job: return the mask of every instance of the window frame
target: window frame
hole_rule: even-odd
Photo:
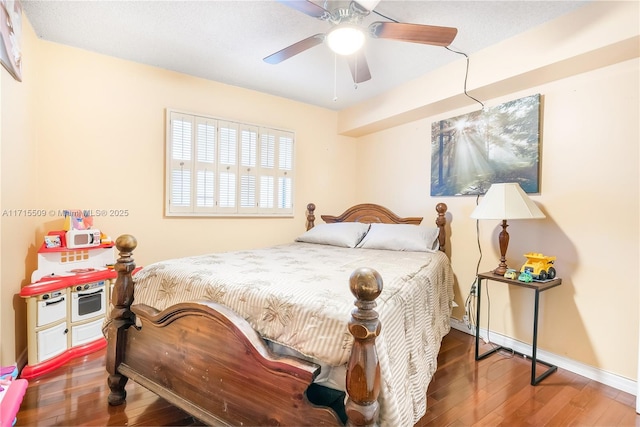
[[[170,217],[294,217],[295,164],[295,131],[248,123],[173,109],[166,109],[165,157],[165,185],[164,194],[165,216]],[[234,198],[221,199],[221,178],[225,173],[233,174],[233,180],[225,187],[231,190]],[[273,164],[265,165],[262,158],[264,153],[263,138],[272,139],[273,143],[265,157],[273,160]],[[182,189],[173,186],[177,179],[182,185]],[[266,194],[270,194],[269,203],[264,203]],[[271,188],[264,188],[265,182],[271,182]],[[223,151],[229,161],[223,161]],[[232,152],[224,151],[233,145]],[[224,200],[230,203],[226,206],[222,205]],[[179,198],[183,203],[174,203]],[[251,206],[247,201],[255,202]]]

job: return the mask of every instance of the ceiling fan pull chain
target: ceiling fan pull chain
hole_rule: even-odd
[[[357,89],[358,87],[358,78],[357,80],[358,72],[358,55],[356,52],[355,57],[355,65],[354,84],[354,89]]]
[[[338,98],[337,95],[337,54],[334,53],[334,96],[333,101],[336,102]]]

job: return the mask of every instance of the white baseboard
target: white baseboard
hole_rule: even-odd
[[[636,381],[614,374],[550,352],[538,348],[537,353],[537,358],[566,370],[633,395],[635,396],[638,390]],[[491,331],[490,330],[491,341],[495,343],[512,349],[521,353],[530,355],[532,349],[531,345],[513,339],[513,338]],[[452,328],[475,336],[475,329],[471,330],[467,327],[463,321],[454,318],[450,318],[450,324]],[[480,327],[480,337],[487,338],[487,330]]]

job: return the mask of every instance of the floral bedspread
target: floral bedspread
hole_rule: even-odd
[[[441,339],[448,332],[453,294],[453,275],[448,258],[442,253],[408,252],[345,248],[305,243],[292,243],[263,249],[211,254],[163,261],[147,266],[135,275],[135,304],[143,303],[161,310],[180,302],[205,299],[227,306],[246,319],[261,336],[289,347],[308,357],[335,366],[346,364],[353,340],[346,327],[355,300],[349,289],[349,276],[358,267],[376,268],[383,278],[383,292],[377,300],[377,309],[383,327],[377,343],[382,375],[380,402],[381,425],[414,425],[426,411],[426,390],[436,368]]]

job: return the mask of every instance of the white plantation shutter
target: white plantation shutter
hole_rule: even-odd
[[[215,157],[216,151],[216,143],[217,121],[200,117],[196,117],[196,131],[195,142],[196,152],[195,156],[196,160],[196,199],[195,212],[214,212],[216,207],[215,200],[215,187],[216,165]]]
[[[280,170],[291,171],[293,170],[293,135],[285,134],[279,135],[279,163],[278,165]]]
[[[259,208],[265,212],[273,212],[275,209],[275,193],[276,172],[275,168],[276,148],[276,137],[275,132],[262,128],[260,138],[260,167],[259,171],[260,181],[260,187]]]
[[[219,137],[219,187],[218,212],[227,212],[232,213],[237,211],[237,196],[236,191],[238,166],[237,162],[238,152],[238,126],[236,123],[219,121],[219,126],[220,130]]]
[[[186,170],[181,167],[173,170],[171,175],[172,181],[172,190],[171,190],[173,206],[181,208],[191,208],[191,170]]]
[[[256,180],[256,176],[248,173],[240,173],[240,203],[239,212],[257,212],[256,195],[256,191],[257,185]]]
[[[264,210],[272,211],[274,207],[275,183],[275,177],[266,175],[260,175],[260,194],[259,207]]]
[[[193,216],[214,215],[288,215],[293,214],[293,185],[294,133],[175,111],[167,110],[167,190],[165,195],[167,215]]]
[[[293,202],[292,198],[293,194],[293,135],[288,133],[281,133],[278,138],[278,202],[277,207],[280,212],[292,212],[293,208]]]
[[[293,172],[294,144],[293,133],[266,129],[262,129],[261,140],[260,189],[260,200],[259,207],[266,212],[293,213]]]
[[[285,176],[283,177],[278,177],[278,209],[288,211],[292,210],[292,178]]]
[[[268,130],[264,130],[261,134],[261,167],[264,168],[273,169],[275,166],[275,144],[276,136],[266,132],[270,132]]]
[[[194,120],[193,116],[182,114],[172,113],[169,118],[168,123],[169,127],[168,132],[171,138],[172,144],[167,157],[168,166],[167,181],[167,188],[169,196],[167,203],[168,211],[173,212],[191,212],[193,208],[192,180],[191,179],[193,171],[193,138]]]
[[[257,191],[257,165],[258,143],[258,128],[250,126],[242,126],[240,133],[240,169],[239,173],[240,185],[240,201],[239,212],[244,213],[253,213],[258,212],[258,208],[256,199]]]

